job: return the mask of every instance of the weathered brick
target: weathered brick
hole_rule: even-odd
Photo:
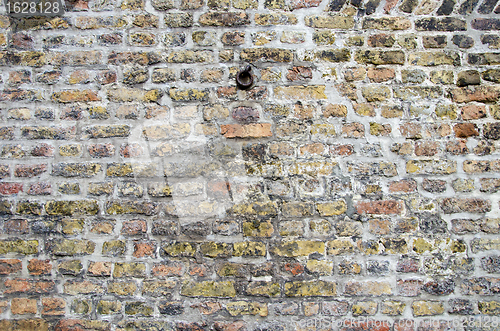
[[[345,288],[344,294],[348,296],[375,296],[392,295],[392,290],[390,284],[386,282],[382,282],[368,281],[362,282],[350,281],[346,283]]]
[[[45,203],[45,209],[47,214],[57,216],[88,215],[96,215],[99,211],[99,207],[96,200],[81,200],[69,201],[53,200]]]
[[[426,18],[420,19],[415,22],[415,26],[418,31],[465,31],[467,25],[466,21],[456,18],[452,17],[438,18],[433,17],[431,18]]]
[[[413,315],[416,316],[428,316],[439,315],[443,313],[444,311],[444,306],[442,302],[438,301],[415,301],[412,303],[412,307]]]
[[[52,293],[55,291],[55,283],[52,281],[46,280],[26,279],[17,278],[13,279],[7,279],[4,283],[5,289],[4,294],[14,294],[21,295],[19,294],[32,295],[40,295]]]
[[[405,56],[404,52],[400,51],[392,51],[370,50],[364,51],[358,51],[355,55],[355,60],[359,63],[379,65],[386,64],[401,64],[401,65],[405,63]]]
[[[54,255],[62,256],[85,255],[92,254],[95,249],[95,243],[91,241],[87,240],[83,240],[57,239],[53,239],[46,242],[45,249],[49,252]]]
[[[199,296],[208,297],[236,297],[236,291],[234,287],[234,283],[230,281],[222,281],[218,282],[212,281],[206,281],[198,282],[186,281],[182,284],[181,291],[181,295],[191,297]]]
[[[282,243],[271,248],[271,252],[279,256],[295,257],[300,256],[308,256],[313,253],[324,254],[325,249],[325,245],[323,242],[315,241],[291,241]]]
[[[289,50],[283,49],[261,48],[253,49],[255,48],[243,48],[240,54],[241,59],[247,61],[251,62],[255,62],[261,60],[268,62],[290,62],[293,58],[293,54]]]
[[[411,26],[411,21],[404,17],[382,17],[380,18],[365,18],[362,25],[363,29],[391,30],[408,30]]]
[[[119,88],[111,88],[106,91],[107,96],[110,101],[117,102],[130,102],[134,101],[151,102],[158,102],[161,96],[161,90],[157,89],[146,90],[135,88],[117,87]]]
[[[384,201],[361,201],[356,204],[357,212],[361,214],[397,214],[401,213],[403,209],[403,205],[400,201],[390,200]]]
[[[250,23],[249,19],[248,14],[244,13],[226,12],[212,12],[206,13],[201,15],[199,19],[199,24],[207,26],[225,26],[229,27],[236,26],[246,25]]]
[[[488,200],[476,198],[444,198],[441,204],[443,211],[447,214],[463,212],[479,213],[483,213],[487,212],[491,210],[491,202]]]
[[[320,16],[305,16],[305,24],[310,27],[316,28],[335,29],[351,29],[354,25],[354,21],[353,17],[338,15],[324,15]]]

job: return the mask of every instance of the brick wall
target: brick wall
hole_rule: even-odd
[[[500,134],[500,7],[495,0],[368,0],[143,0],[66,0],[66,13],[60,18],[0,18],[0,218],[0,330],[46,331],[163,330],[274,331],[297,330],[387,331],[448,330],[494,330],[500,310],[499,142]],[[250,62],[256,84],[248,91],[237,88],[234,76]]]

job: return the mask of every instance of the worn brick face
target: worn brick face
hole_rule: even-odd
[[[111,1],[67,0],[62,16],[15,18],[0,14],[0,104],[0,221],[1,330],[240,330],[324,330],[331,326],[304,324],[307,318],[328,318],[346,322],[331,329],[395,331],[447,330],[451,319],[497,317],[500,262],[499,180],[500,100],[500,8],[495,0],[400,0],[135,0]],[[243,77],[250,86],[235,81],[247,66],[252,79]]]

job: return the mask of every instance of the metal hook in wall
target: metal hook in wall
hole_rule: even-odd
[[[247,65],[243,70],[239,71],[237,75],[236,76],[236,81],[239,88],[244,90],[250,88],[253,84],[253,77],[251,73],[251,65]]]

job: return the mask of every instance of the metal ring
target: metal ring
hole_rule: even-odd
[[[247,89],[251,87],[253,83],[253,77],[251,73],[250,74],[251,68],[249,64],[246,68],[238,72],[236,76],[236,81],[239,88],[243,89]]]

